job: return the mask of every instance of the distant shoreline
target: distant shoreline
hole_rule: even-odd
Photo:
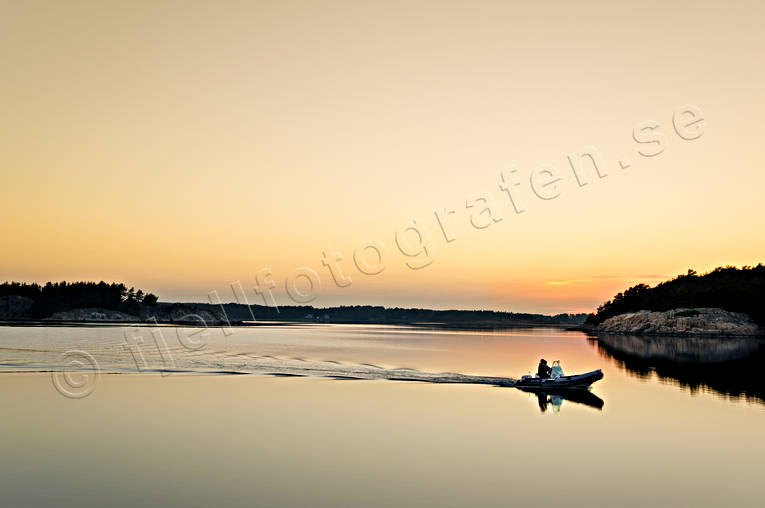
[[[421,322],[403,322],[393,323],[379,322],[323,321],[299,320],[264,320],[262,321],[240,321],[208,323],[206,327],[213,328],[227,327],[240,328],[267,326],[331,325],[359,325],[400,327],[404,328],[468,330],[481,330],[485,331],[524,328],[558,328],[571,331],[580,331],[580,327],[573,327],[569,324],[559,323],[510,322],[502,323],[481,322],[477,323]],[[201,327],[199,321],[154,321],[140,320],[130,321],[108,320],[62,320],[31,319],[27,320],[0,320],[0,326],[13,327],[60,327],[127,326],[160,326]]]
[[[158,302],[153,295],[125,289],[125,285],[87,282],[71,283],[62,282],[43,286],[8,283],[0,286],[0,317],[0,323],[9,324],[21,323],[43,325],[66,324],[170,324],[191,325],[195,327],[252,326],[260,322],[275,323],[315,323],[393,325],[424,327],[473,329],[499,329],[541,326],[563,327],[582,324],[588,316],[584,313],[574,314],[564,313],[551,315],[484,310],[442,310],[375,306],[371,305],[351,305],[319,308],[308,305],[271,306],[233,303],[198,303]]]

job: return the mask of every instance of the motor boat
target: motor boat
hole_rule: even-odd
[[[603,378],[604,376],[602,371],[599,369],[594,371],[582,374],[565,376],[561,376],[556,378],[543,378],[527,375],[522,376],[516,383],[514,387],[525,390],[536,390],[550,392],[558,390],[570,391],[577,390],[585,390],[593,383]]]

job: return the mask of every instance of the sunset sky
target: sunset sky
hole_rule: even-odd
[[[55,1],[0,2],[0,170],[0,280],[114,280],[154,292],[163,300],[205,301],[212,290],[231,301],[230,282],[240,281],[251,304],[264,302],[253,290],[256,272],[270,267],[277,303],[289,303],[284,287],[299,267],[310,267],[321,278],[312,305],[366,304],[552,313],[589,311],[618,291],[639,282],[656,283],[693,267],[700,272],[719,266],[765,263],[765,144],[762,140],[765,127],[765,6],[760,2],[640,2],[627,7],[611,3],[447,2]],[[430,240],[427,266],[412,270],[396,242],[396,229],[417,217]],[[382,243],[389,253],[383,272],[368,276],[354,266],[353,251],[370,238]],[[596,146],[607,166],[604,179],[586,166],[587,185],[579,186],[566,156]],[[695,105],[704,117],[687,130],[701,136],[684,140],[673,128],[673,113],[684,105]],[[658,156],[639,155],[660,145],[633,140],[633,128],[651,119],[665,138]],[[339,263],[350,284],[338,288],[321,258],[329,246],[344,257]],[[499,178],[515,166],[523,212],[517,213]],[[552,178],[537,171],[544,164],[554,165],[561,179],[543,190],[558,197],[539,199],[531,185]],[[470,223],[484,205],[465,203],[488,191],[499,214],[475,217],[481,230]],[[453,241],[447,242],[434,212],[452,206]],[[409,230],[402,241],[416,244],[417,236]],[[306,292],[306,277],[297,277],[298,288]]]

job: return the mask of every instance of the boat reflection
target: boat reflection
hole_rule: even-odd
[[[554,412],[559,413],[563,404],[564,399],[573,403],[582,404],[594,408],[598,410],[602,410],[604,403],[602,399],[588,390],[559,391],[551,392],[546,392],[517,388],[520,390],[536,395],[540,411],[544,413],[550,408]]]
[[[759,373],[765,359],[765,338],[729,337],[725,338],[707,337],[607,335],[588,337],[601,356],[614,360],[619,367],[638,377],[645,378],[654,373],[662,380],[674,383],[695,393],[700,389],[705,389],[726,397],[735,398],[742,397],[752,402],[765,403],[765,381]]]

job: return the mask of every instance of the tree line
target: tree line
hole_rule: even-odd
[[[339,323],[398,324],[425,323],[463,325],[502,325],[523,324],[556,325],[566,324],[577,325],[584,322],[586,314],[566,314],[548,315],[482,310],[439,310],[416,308],[405,308],[364,305],[329,307],[321,308],[310,306],[284,306],[276,307],[227,303],[223,307],[229,319],[236,321],[259,320],[280,320],[313,321]],[[214,310],[215,306],[208,304],[196,304],[197,306]]]
[[[128,289],[123,283],[89,282],[63,282],[48,282],[43,285],[32,283],[6,282],[0,285],[0,296],[23,296],[34,301],[31,312],[36,317],[47,317],[55,312],[83,308],[102,308],[120,311],[132,314],[138,314],[143,306],[153,306],[157,304],[158,299],[156,295],[132,287]]]
[[[311,306],[284,306],[276,307],[227,303],[222,306],[205,303],[194,303],[193,307],[214,313],[224,310],[227,319],[233,322],[251,320],[302,321],[343,323],[395,324],[428,323],[461,326],[561,325],[579,325],[585,320],[586,314],[568,314],[548,315],[481,310],[441,310],[360,305],[319,308]],[[49,282],[44,285],[10,282],[0,284],[0,297],[14,295],[30,298],[34,303],[30,312],[32,318],[43,318],[59,311],[87,308],[101,308],[121,311],[135,315],[141,315],[141,310],[155,305],[170,306],[166,303],[158,304],[156,295],[127,287],[122,283],[64,282]]]
[[[678,308],[692,308],[715,307],[734,312],[743,312],[749,315],[751,319],[760,325],[765,325],[765,282],[765,266],[761,263],[756,266],[745,266],[738,268],[733,266],[719,267],[702,275],[691,269],[686,273],[652,287],[645,284],[639,284],[617,294],[610,300],[598,307],[597,312],[588,316],[586,323],[596,325],[611,317],[624,313],[641,310],[662,311]]]

